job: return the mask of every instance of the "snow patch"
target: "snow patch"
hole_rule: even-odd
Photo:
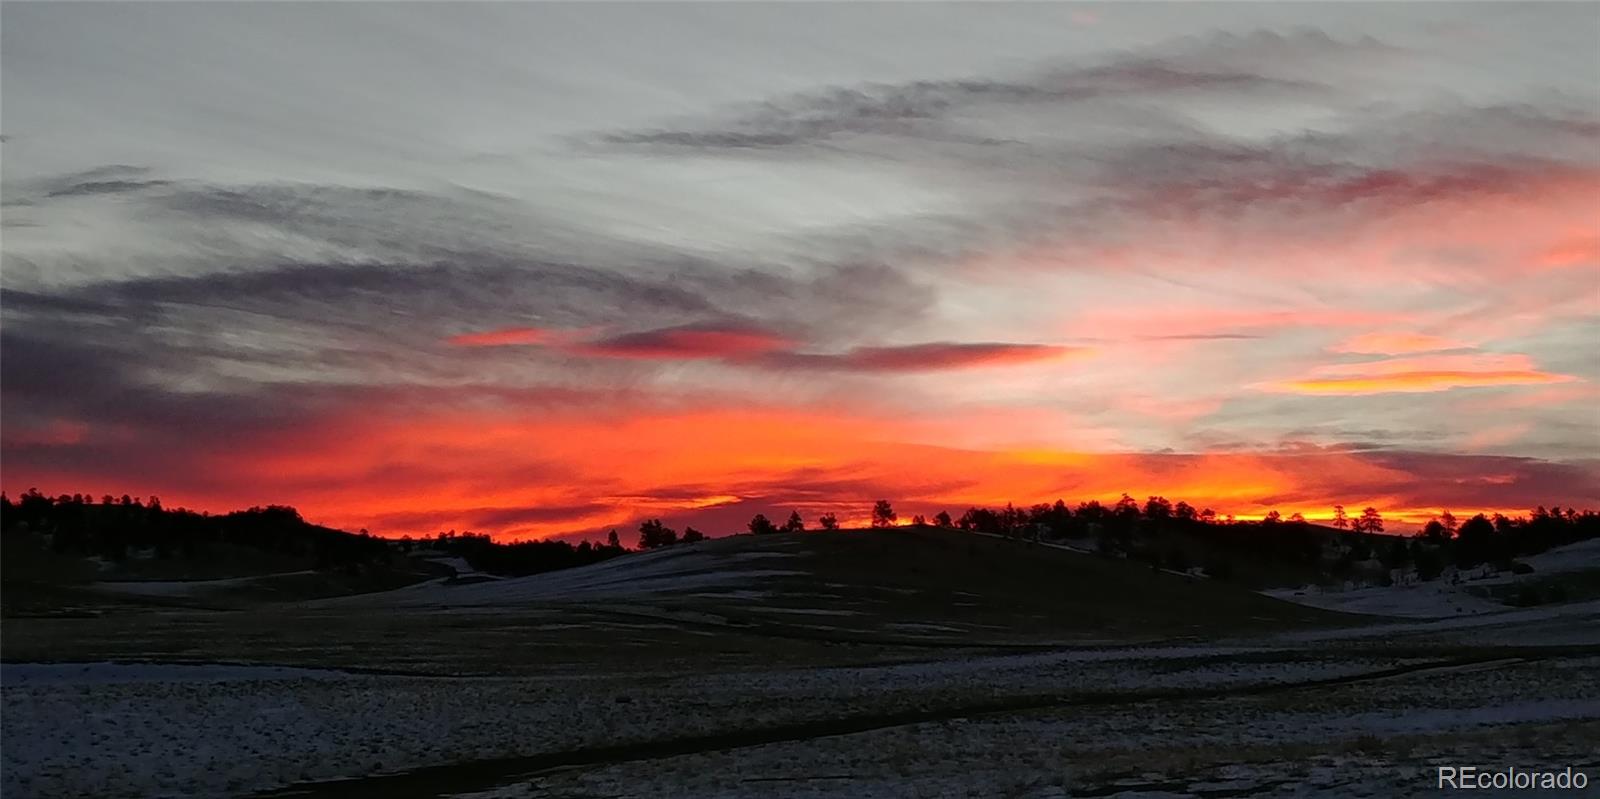
[[[858,611],[841,609],[801,608],[794,608],[763,606],[756,606],[748,609],[761,612],[802,615],[847,616],[860,615]]]
[[[99,581],[92,584],[95,589],[129,595],[146,596],[185,596],[209,590],[244,586],[273,578],[317,574],[313,569],[242,577],[195,580],[149,580]]]
[[[588,566],[492,582],[458,585],[435,582],[400,590],[325,601],[343,604],[422,605],[441,607],[504,605],[530,602],[645,598],[665,594],[682,594],[711,589],[750,590],[762,578],[806,575],[803,571],[778,569],[729,568],[737,560],[749,560],[696,549],[677,547],[625,556]],[[740,556],[789,557],[783,553],[736,553]]]
[[[356,675],[341,671],[289,667],[231,664],[192,664],[93,662],[89,663],[0,663],[0,684],[8,688],[48,685],[88,685],[134,683],[177,683],[279,680],[308,680],[353,679]]]

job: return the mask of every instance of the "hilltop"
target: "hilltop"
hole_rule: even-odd
[[[1201,637],[1333,622],[1346,617],[1267,598],[1241,587],[1197,576],[1177,574],[1133,561],[1101,557],[1037,543],[924,526],[737,536],[666,548],[571,570],[511,579],[452,586],[442,581],[337,602],[398,608],[477,609],[559,606],[597,607],[655,616],[665,621],[713,625],[840,640],[975,643],[1151,640],[1178,637]]]

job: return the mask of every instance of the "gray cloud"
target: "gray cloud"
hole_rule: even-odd
[[[160,180],[144,181],[112,180],[114,181],[93,181],[79,183],[51,191],[48,197],[63,197],[93,195],[130,193],[170,185],[169,181]]]
[[[1160,54],[1129,54],[1104,63],[1046,69],[1015,80],[981,78],[840,87],[821,92],[793,94],[730,110],[722,120],[708,125],[601,133],[601,143],[622,147],[641,146],[671,150],[760,150],[829,143],[845,135],[877,135],[985,145],[1015,143],[1009,139],[962,135],[957,118],[968,113],[1002,111],[1009,106],[1029,110],[1078,105],[1097,100],[1140,102],[1189,94],[1237,97],[1254,94],[1332,96],[1331,85],[1296,74],[1297,66],[1335,54],[1342,60],[1391,50],[1371,39],[1344,43],[1313,30],[1286,35],[1263,31],[1246,37],[1218,36],[1186,40],[1160,48]]]
[[[733,262],[599,235],[573,247],[571,229],[550,221],[551,241],[535,233],[546,223],[518,209],[500,198],[329,186],[216,186],[174,180],[162,191],[130,196],[134,215],[174,213],[202,218],[214,241],[191,254],[194,266],[176,273],[142,275],[64,286],[4,287],[6,323],[0,344],[7,422],[26,429],[59,418],[96,419],[135,430],[170,431],[174,419],[196,434],[231,435],[319,416],[330,402],[372,401],[390,404],[438,387],[472,384],[478,397],[504,389],[562,391],[587,382],[625,391],[630,376],[649,364],[575,367],[560,354],[537,357],[477,353],[469,360],[444,351],[439,340],[465,329],[533,324],[561,328],[632,329],[706,325],[749,315],[798,332],[825,330],[824,340],[915,317],[929,304],[929,290],[887,264],[818,256],[798,270],[791,260]],[[316,242],[310,249],[347,245],[349,260],[306,261],[282,254],[279,241]],[[115,165],[94,174],[146,174],[145,170]],[[426,256],[401,260],[377,257],[396,253]],[[501,364],[484,380],[485,359]]]

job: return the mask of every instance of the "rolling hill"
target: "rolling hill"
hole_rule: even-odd
[[[527,577],[462,585],[434,581],[405,589],[328,601],[326,605],[467,611],[545,607],[651,616],[671,623],[710,625],[794,636],[954,645],[1124,641],[1203,637],[1332,622],[1349,618],[1272,599],[1231,584],[1168,572],[1132,561],[1097,557],[1056,547],[930,527],[905,527],[882,530],[813,532],[731,537],[633,555],[595,565]]]

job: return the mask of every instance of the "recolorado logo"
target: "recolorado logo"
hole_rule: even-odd
[[[1486,768],[1474,766],[1439,766],[1438,771],[1438,787],[1457,789],[1558,789],[1581,790],[1587,788],[1589,781],[1586,773],[1569,767],[1562,771],[1547,771],[1525,770],[1514,767],[1503,769]]]

